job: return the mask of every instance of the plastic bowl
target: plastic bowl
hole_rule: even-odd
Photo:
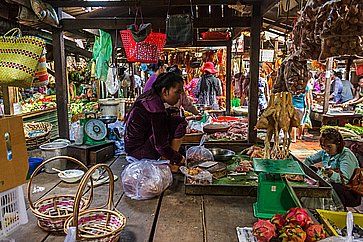
[[[58,173],[58,177],[63,181],[67,183],[74,183],[80,180],[84,174],[84,171],[80,170],[73,169],[69,170],[66,170],[62,172]]]

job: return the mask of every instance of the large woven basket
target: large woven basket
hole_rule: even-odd
[[[50,137],[52,128],[52,124],[48,122],[33,122],[29,123],[24,123],[23,128],[24,126],[24,131],[26,142],[27,147],[29,150],[38,148],[40,145],[51,142],[50,141]]]
[[[114,186],[114,176],[110,168],[104,164],[97,164],[89,169],[89,170],[83,177],[77,192],[74,208],[72,217],[68,218],[64,227],[64,232],[67,233],[70,227],[76,227],[76,241],[82,241],[107,242],[114,242],[119,241],[120,234],[126,223],[126,217],[114,208],[113,202]],[[88,182],[95,170],[101,168],[106,170],[109,176],[109,194],[107,203],[102,207],[80,211],[80,207],[84,190]]]
[[[63,232],[64,226],[65,221],[72,215],[74,204],[75,199],[76,195],[64,194],[59,194],[46,197],[42,198],[35,202],[32,201],[31,195],[32,185],[34,177],[40,172],[44,165],[55,160],[61,159],[65,160],[70,161],[78,165],[83,170],[87,171],[87,167],[82,163],[76,159],[71,157],[65,156],[57,156],[43,162],[32,174],[28,183],[28,187],[27,192],[29,204],[30,208],[32,212],[37,218],[39,227],[46,231],[55,232]],[[81,211],[89,207],[91,201],[93,197],[93,189],[91,189],[88,198],[82,198],[78,203]]]

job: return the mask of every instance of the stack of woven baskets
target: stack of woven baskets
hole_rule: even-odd
[[[52,124],[48,122],[32,122],[30,123],[24,123],[23,128],[24,126],[24,130],[27,148],[29,150],[35,149],[39,147],[41,145],[50,142],[50,137],[52,128]]]

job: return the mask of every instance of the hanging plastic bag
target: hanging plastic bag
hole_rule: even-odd
[[[100,34],[100,35],[95,37],[95,41],[93,49],[93,58],[96,62],[95,71],[96,72],[96,76],[100,81],[104,81],[104,83],[107,79],[108,73],[108,65],[112,52],[112,42],[111,35],[105,31],[99,30]]]
[[[132,199],[139,200],[143,200],[152,198],[158,196],[166,189],[172,184],[173,179],[171,171],[169,165],[169,161],[165,160],[153,160],[145,159],[139,160],[133,157],[127,157],[128,162],[130,163],[124,170],[121,175],[122,181],[123,189],[126,195]]]
[[[201,139],[199,146],[193,146],[189,148],[186,152],[186,163],[188,167],[196,166],[197,165],[202,163],[206,161],[214,161],[214,159],[213,155],[210,150],[206,149],[203,144],[204,144],[206,137],[206,135],[203,135],[203,136]]]
[[[118,77],[117,67],[113,66],[111,66],[108,71],[107,80],[105,83],[106,85],[107,90],[110,95],[114,95],[119,90],[120,86],[120,81]]]

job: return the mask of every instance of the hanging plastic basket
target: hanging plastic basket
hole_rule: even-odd
[[[356,68],[356,75],[359,76],[363,75],[363,64],[359,64],[359,66],[357,63]]]
[[[158,61],[159,54],[162,52],[166,41],[166,34],[162,33],[153,33],[155,32],[150,33],[144,41],[138,42],[135,41],[130,30],[121,30],[120,33],[123,45],[126,53],[127,61],[130,62],[154,63]]]

